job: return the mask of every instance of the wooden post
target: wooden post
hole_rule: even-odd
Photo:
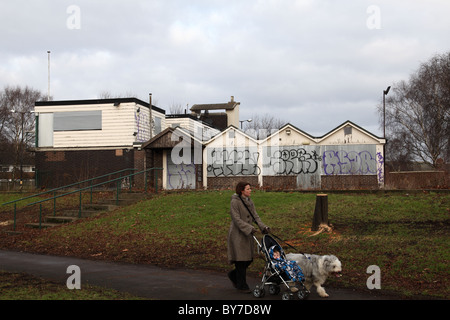
[[[327,194],[317,194],[316,197],[316,202],[313,220],[311,231],[318,231],[321,224],[325,224],[328,225],[328,201]]]

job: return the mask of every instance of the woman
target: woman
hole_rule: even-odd
[[[257,230],[252,223],[256,223],[259,229],[264,233],[269,233],[269,228],[261,220],[256,211],[254,204],[250,198],[251,192],[251,187],[249,183],[245,182],[239,182],[236,187],[236,193],[231,198],[230,213],[232,219],[227,239],[228,249],[227,251],[229,263],[235,265],[235,269],[229,272],[228,276],[236,288],[243,292],[251,292],[246,281],[246,270],[253,260],[254,248],[254,242],[253,235]]]

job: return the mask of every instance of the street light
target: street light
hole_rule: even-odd
[[[239,121],[240,123],[240,127],[242,130],[242,123],[245,122],[252,122],[252,119],[249,119],[245,120]]]
[[[385,106],[385,96],[388,94],[391,87],[389,85],[386,90],[383,90],[383,138],[386,138],[386,134],[385,133],[386,129],[386,125]]]
[[[385,104],[385,96],[388,94],[391,87],[389,85],[386,90],[383,90],[383,138],[386,139],[386,125]],[[386,161],[383,161],[383,177],[384,187],[386,184]],[[383,154],[384,160],[386,157],[386,140],[385,143],[383,145]]]

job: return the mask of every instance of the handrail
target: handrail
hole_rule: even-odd
[[[39,217],[39,228],[41,228],[42,208],[42,203],[50,200],[54,200],[54,213],[56,209],[56,199],[62,197],[75,193],[80,193],[79,208],[79,217],[81,217],[81,195],[83,190],[91,189],[91,193],[93,188],[106,184],[117,181],[116,203],[118,203],[120,189],[119,181],[121,181],[125,178],[135,176],[139,174],[145,174],[144,181],[145,187],[145,191],[147,191],[147,173],[153,170],[163,170],[163,168],[150,168],[139,172],[126,175],[103,182],[92,185],[74,190],[61,195],[54,195],[53,197],[31,203],[25,206],[30,206],[36,204],[40,204]],[[119,171],[102,176],[86,180],[79,183],[85,182],[96,179],[123,171],[128,170],[137,170],[135,169],[125,169],[120,171]],[[14,231],[16,228],[16,203],[14,203]],[[157,176],[155,176],[155,187],[156,193],[158,189],[157,182]],[[19,201],[25,199],[25,198],[9,202],[10,203]],[[91,194],[91,203],[92,201],[92,192]],[[30,198],[32,196],[26,197],[26,198]],[[62,187],[57,189],[64,188]],[[77,184],[73,184],[72,186]],[[45,192],[44,194],[49,192]]]
[[[75,193],[76,193],[89,189],[113,182],[118,181],[120,181],[127,177],[129,177],[148,172],[152,170],[163,170],[163,168],[151,168],[135,173],[131,174],[117,178],[109,180],[108,181],[82,188],[60,195],[51,197],[51,198],[46,199],[31,203],[26,206],[29,206],[41,203],[68,195]]]
[[[129,169],[124,169],[114,172],[96,177],[85,180],[71,184],[61,187],[56,188],[43,192],[32,195],[19,199],[18,199],[1,204],[3,205],[1,206],[14,203],[25,200],[31,198],[43,195],[48,193],[55,192],[59,190],[75,186],[84,183],[109,176],[123,172],[128,171],[136,171],[136,169],[132,168],[127,168]]]

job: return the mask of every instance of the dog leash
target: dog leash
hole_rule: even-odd
[[[299,250],[288,243],[284,240],[280,238],[276,235],[272,233],[269,233],[273,236],[287,245],[291,248],[297,251]],[[254,217],[252,213],[242,198],[240,194],[239,197],[242,202],[250,214],[253,219],[253,220],[256,224],[256,219]],[[302,254],[306,256],[303,252]]]
[[[291,248],[297,251],[299,250],[288,243],[284,240],[280,238],[276,235],[272,233],[270,234],[287,245]],[[302,254],[304,254],[303,252]]]

